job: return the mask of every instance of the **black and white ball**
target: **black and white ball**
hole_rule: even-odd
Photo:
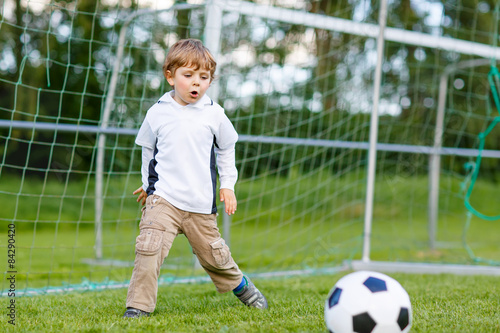
[[[344,276],[337,282],[328,295],[325,305],[325,319],[326,325],[330,332],[337,333],[392,333],[409,332],[412,324],[412,312],[410,299],[405,289],[394,279],[382,273],[366,271],[359,271]]]

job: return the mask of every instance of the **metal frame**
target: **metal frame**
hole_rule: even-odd
[[[371,231],[372,227],[373,207],[375,181],[376,161],[378,134],[378,124],[379,116],[378,112],[380,96],[380,91],[382,72],[382,68],[384,56],[384,34],[387,22],[387,0],[382,0],[380,5],[379,14],[379,34],[377,40],[377,60],[375,72],[373,96],[373,102],[370,125],[370,133],[369,140],[370,146],[368,152],[368,164],[365,209],[363,243],[362,262],[370,262]]]
[[[438,108],[437,110],[433,149],[429,161],[429,178],[428,219],[429,246],[432,251],[436,246],[436,240],[439,203],[439,187],[440,171],[442,143],[444,128],[444,118],[446,103],[446,98],[448,87],[448,80],[449,76],[458,70],[468,68],[490,65],[492,60],[486,59],[475,59],[460,62],[456,64],[450,65],[445,68],[440,78],[438,101]],[[480,153],[478,150],[475,156]],[[482,156],[487,157],[483,152]]]
[[[103,133],[107,134],[137,136],[138,129],[112,127],[103,128],[98,126],[84,125],[75,125],[71,124],[22,121],[0,120],[0,128],[7,128],[42,131],[50,131],[95,134]],[[269,136],[251,135],[240,135],[238,141],[242,143],[247,142],[251,142],[269,144],[281,144],[298,146],[336,148],[351,149],[370,150],[370,142],[364,142],[333,140],[294,138]],[[415,145],[410,145],[383,143],[377,143],[376,147],[377,151],[413,153],[432,155],[431,154],[470,157],[476,157],[479,153],[479,149],[469,148],[435,147]],[[500,158],[500,150],[490,150],[486,149],[482,151],[482,157],[493,158]]]

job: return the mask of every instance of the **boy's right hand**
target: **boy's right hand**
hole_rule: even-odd
[[[147,193],[143,190],[142,186],[141,186],[133,192],[134,195],[139,194],[137,200],[135,201],[140,202],[141,202],[141,205],[144,205],[146,201],[147,197]]]

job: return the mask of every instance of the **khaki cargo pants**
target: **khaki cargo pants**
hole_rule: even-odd
[[[148,312],[153,312],[157,301],[158,280],[161,265],[167,256],[175,238],[179,233],[184,233],[201,265],[211,278],[218,292],[222,293],[230,291],[237,287],[241,282],[243,275],[239,268],[232,258],[229,248],[221,237],[216,222],[216,214],[201,214],[186,212],[175,207],[158,195],[150,195],[147,199],[139,227],[140,233],[136,240],[136,256],[132,275],[127,295],[126,306],[136,308]]]

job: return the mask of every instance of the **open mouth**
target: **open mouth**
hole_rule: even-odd
[[[191,90],[190,95],[195,98],[199,96],[199,93],[196,91],[192,91]]]

